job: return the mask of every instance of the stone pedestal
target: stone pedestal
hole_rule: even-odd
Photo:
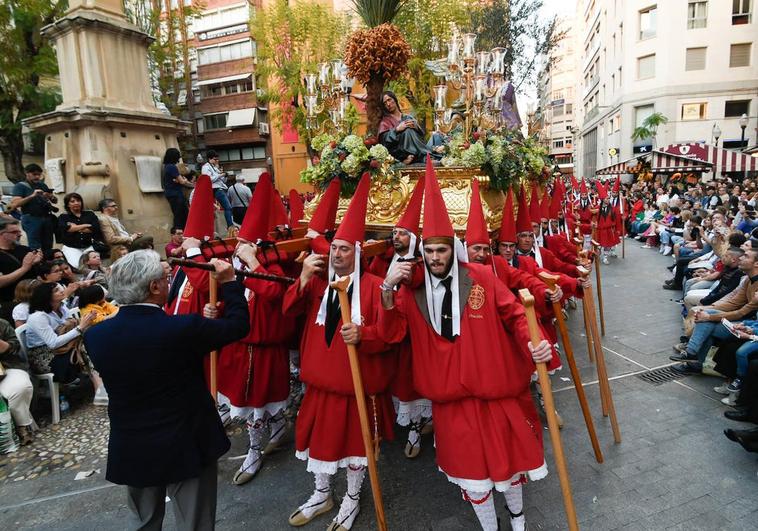
[[[48,185],[63,193],[76,191],[84,197],[86,209],[95,209],[99,200],[105,197],[115,198],[121,206],[121,216],[128,229],[153,234],[158,242],[166,240],[172,217],[169,206],[156,180],[138,179],[137,162],[145,157],[162,158],[166,149],[177,146],[177,132],[186,129],[187,124],[157,110],[151,96],[147,60],[147,49],[153,39],[127,21],[120,0],[71,0],[69,11],[59,20],[44,28],[43,33],[55,44],[59,66],[62,102],[54,111],[28,119],[25,123],[31,128],[45,135],[45,155]]]

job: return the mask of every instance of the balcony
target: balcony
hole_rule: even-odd
[[[591,77],[582,93],[582,97],[585,98],[589,95],[594,88],[598,85],[599,81],[599,75],[595,74],[595,75]]]

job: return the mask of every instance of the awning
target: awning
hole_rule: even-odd
[[[698,159],[685,157],[656,150],[652,153],[651,173],[663,173],[698,172],[707,172],[711,171],[712,163],[702,161]]]
[[[230,110],[228,114],[226,125],[227,128],[250,126],[255,122],[256,108],[246,108],[242,109]]]
[[[638,173],[638,163],[649,154],[643,154],[598,170],[596,171],[596,175],[612,175],[631,174]]]
[[[197,82],[197,86],[203,86],[208,85],[219,84],[228,82],[241,80],[250,78],[252,76],[251,72],[246,74],[241,74],[211,79],[201,80]]]
[[[666,153],[670,153],[678,156],[709,163],[713,166],[714,176],[718,177],[727,172],[739,172],[754,171],[758,170],[758,159],[747,154],[737,151],[729,150],[702,143],[683,143],[681,144],[672,144],[661,150]]]

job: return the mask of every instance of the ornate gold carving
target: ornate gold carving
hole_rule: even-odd
[[[490,231],[499,230],[504,202],[503,194],[498,190],[489,189],[489,178],[476,168],[460,168],[440,167],[435,168],[441,191],[454,229],[461,234],[465,232],[471,196],[471,179],[479,179],[485,217]],[[424,168],[409,168],[401,170],[400,179],[376,179],[372,183],[369,195],[366,220],[367,230],[389,231],[404,212],[416,183],[424,173]],[[305,207],[305,219],[310,219],[321,196],[320,192]],[[340,198],[336,220],[340,222],[351,200]]]

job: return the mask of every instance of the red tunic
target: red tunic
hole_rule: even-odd
[[[180,267],[177,271],[182,271],[186,277],[183,288],[177,296],[166,308],[166,314],[173,315],[202,314],[203,309],[209,298],[209,272],[200,269]],[[205,263],[205,259],[199,255],[191,259],[194,261]]]
[[[602,208],[598,214],[597,221],[597,240],[601,247],[608,248],[615,246],[619,243],[617,232],[617,220],[621,217],[615,215],[613,209],[609,208],[608,212],[604,216]]]
[[[575,204],[573,211],[576,216],[578,214],[580,230],[582,235],[592,235],[592,227],[591,225],[593,216],[592,209],[594,206],[590,201],[586,206],[582,207],[580,203]]]
[[[424,316],[416,300],[426,301],[422,290],[417,294],[404,285],[396,297],[396,307],[382,312],[381,329],[389,341],[399,341],[410,331],[412,347],[414,384],[421,394],[432,400],[435,420],[435,441],[437,464],[450,480],[463,488],[475,491],[486,491],[494,486],[500,490],[506,490],[515,476],[530,470],[533,480],[545,475],[541,426],[528,389],[534,366],[527,345],[529,336],[523,307],[517,303],[513,295],[494,275],[490,267],[474,264],[460,264],[460,274],[470,276],[472,286],[461,316],[461,334],[451,342],[437,334]]]
[[[307,315],[301,345],[301,379],[306,385],[306,392],[296,422],[296,449],[299,454],[326,463],[327,468],[312,468],[309,462],[309,471],[334,473],[337,467],[356,463],[354,458],[365,458],[347,350],[339,330],[342,323],[340,319],[330,346],[326,343],[324,326],[316,324],[319,306],[327,287],[325,279],[314,276],[302,291],[298,282],[289,287],[284,297],[283,311],[286,316]],[[394,412],[390,396],[387,391],[394,374],[396,359],[391,345],[378,335],[376,326],[381,306],[381,278],[365,272],[361,277],[361,311],[363,324],[358,352],[372,433],[388,440],[392,438]]]
[[[551,235],[546,235],[543,237],[544,241],[544,247],[550,250],[562,261],[571,264],[576,262],[577,254],[577,250],[576,245],[568,240],[565,234],[555,234]]]
[[[248,300],[251,327],[248,336],[242,340],[226,346],[221,350],[218,363],[218,388],[230,401],[233,406],[241,408],[248,407],[261,408],[281,402],[285,402],[289,393],[289,359],[287,342],[296,329],[292,319],[284,317],[282,313],[282,302],[286,288],[285,284],[247,277],[243,283],[249,291]],[[277,264],[271,264],[266,268],[259,266],[255,272],[283,275],[282,267]],[[273,415],[277,411],[269,411]]]

